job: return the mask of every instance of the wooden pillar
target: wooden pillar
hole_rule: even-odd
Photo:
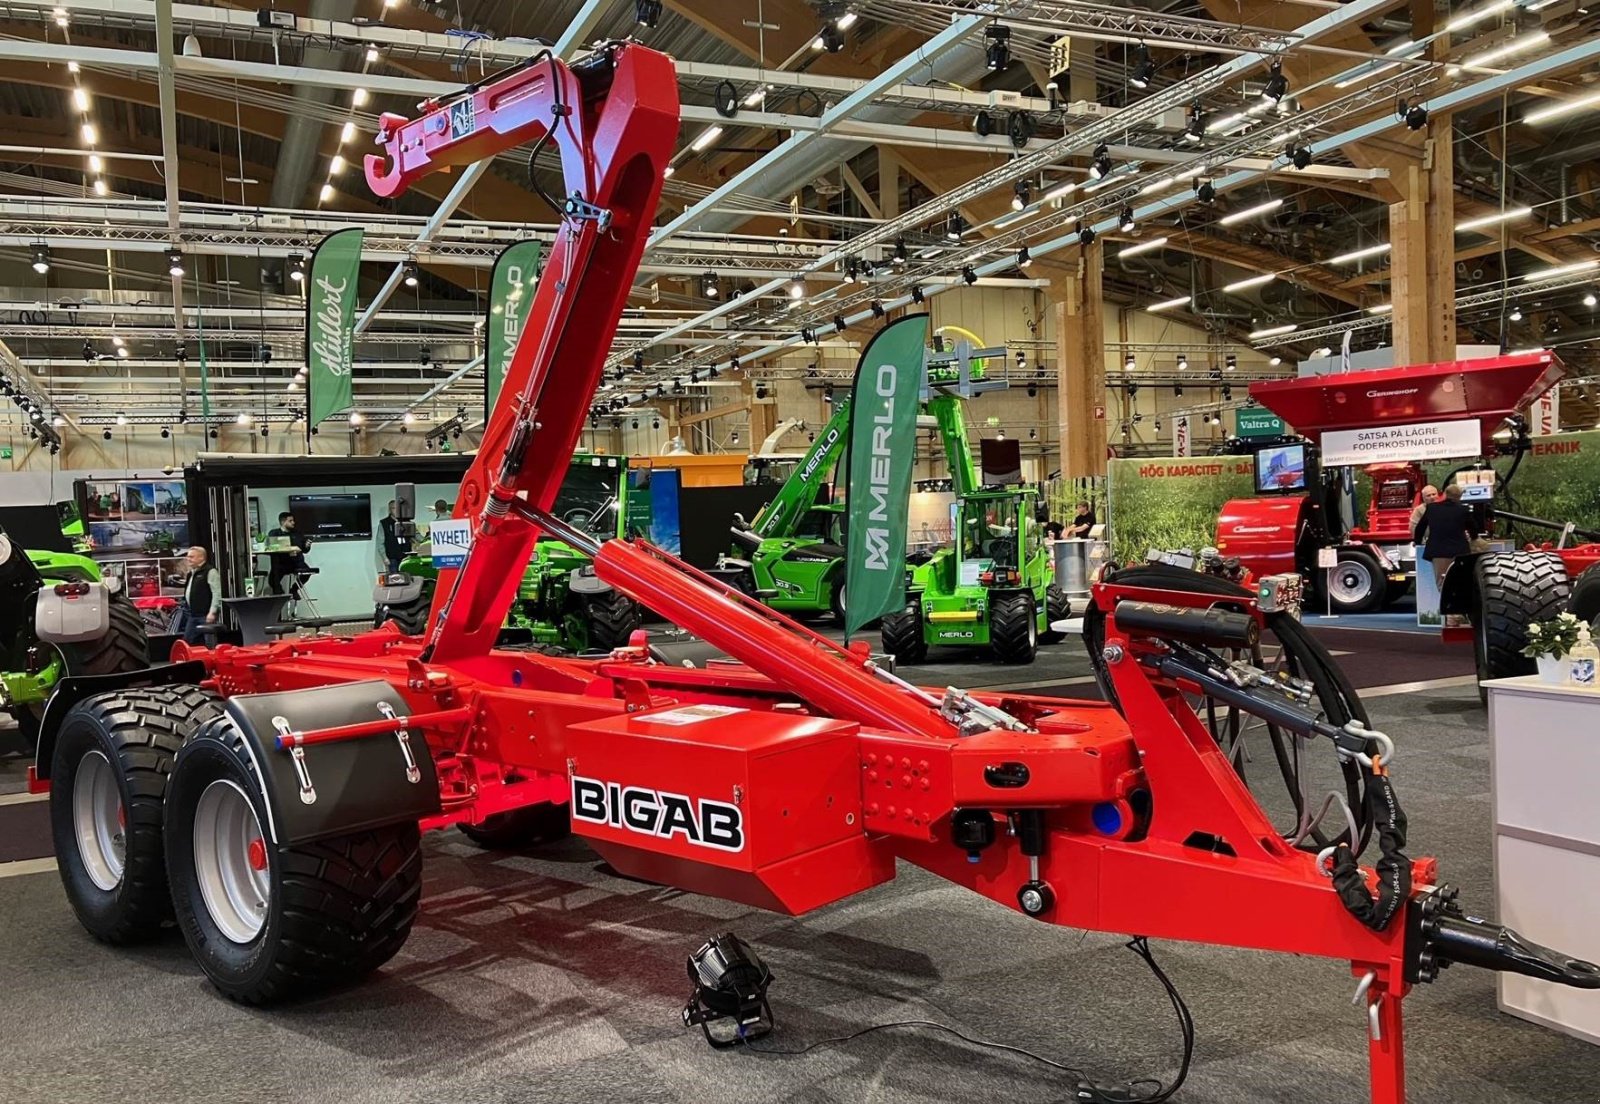
[[[1058,411],[1061,474],[1069,479],[1104,475],[1106,468],[1106,375],[1102,288],[1103,246],[1099,241],[1086,249],[1080,249],[1077,267],[1052,282],[1057,339]]]
[[[1430,120],[1423,158],[1406,169],[1403,180],[1396,181],[1403,198],[1390,207],[1392,319],[1396,365],[1438,362],[1456,358],[1453,153],[1450,120]]]

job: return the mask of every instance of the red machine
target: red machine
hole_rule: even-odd
[[[1336,506],[1344,489],[1336,472],[1319,472],[1314,449],[1327,431],[1384,429],[1421,423],[1478,419],[1479,452],[1494,454],[1493,436],[1511,416],[1560,378],[1561,368],[1548,353],[1534,354],[1252,383],[1251,396],[1293,426],[1312,445],[1305,468],[1306,493],[1291,500],[1275,496],[1234,500],[1224,505],[1218,524],[1217,549],[1239,558],[1259,574],[1295,570],[1325,589],[1336,611],[1362,613],[1404,596],[1414,572],[1410,514],[1426,481],[1421,465],[1410,458],[1365,466],[1373,491],[1364,526],[1343,526]],[[1329,572],[1318,567],[1317,551],[1334,547],[1337,565]]]
[[[918,689],[640,541],[593,543],[548,514],[640,259],[677,128],[677,83],[668,58],[625,43],[570,69],[546,55],[407,122],[386,115],[368,180],[389,196],[422,174],[552,135],[561,147],[570,195],[528,325],[457,508],[477,534],[465,565],[443,583],[428,638],[404,638],[390,626],[359,636],[175,651],[179,663],[128,677],[63,680],[43,721],[35,787],[50,788],[62,882],[83,925],[117,944],[150,935],[173,909],[196,961],[223,994],[253,1004],[287,998],[376,969],[406,940],[420,896],[419,830],[461,825],[489,843],[517,840],[566,805],[570,826],[622,873],[798,914],[890,879],[900,857],[1047,923],[1330,957],[1350,964],[1369,1012],[1373,1101],[1403,1100],[1402,997],[1452,960],[1600,988],[1600,972],[1461,914],[1427,860],[1409,861],[1387,774],[1394,743],[1358,722],[1309,708],[1309,684],[1275,678],[1235,656],[1268,628],[1290,634],[1292,617],[1222,579],[1186,589],[1186,573],[1133,575],[1097,586],[1094,655],[1113,704]],[[536,532],[544,530],[591,551],[597,574],[737,660],[696,670],[654,662],[643,644],[594,660],[560,659],[493,646]],[[1382,853],[1374,870],[1357,865],[1364,837],[1334,840],[1320,855],[1295,846],[1269,821],[1185,695],[1199,693],[1331,746]]]

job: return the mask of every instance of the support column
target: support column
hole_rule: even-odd
[[[1106,469],[1106,375],[1102,288],[1103,245],[1098,241],[1086,249],[1080,249],[1077,267],[1052,282],[1057,340],[1057,390],[1061,475],[1067,478],[1102,476]]]
[[[1453,151],[1450,119],[1430,120],[1422,160],[1409,166],[1398,184],[1403,199],[1390,207],[1392,319],[1396,365],[1438,362],[1454,359],[1456,352]]]

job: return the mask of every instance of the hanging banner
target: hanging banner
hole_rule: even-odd
[[[1535,400],[1532,407],[1531,432],[1532,436],[1550,436],[1560,432],[1560,389],[1558,385],[1550,388]]]
[[[864,625],[904,605],[909,502],[929,321],[928,314],[915,314],[897,320],[880,331],[867,346],[860,359],[853,385],[847,498],[846,639]]]
[[[1172,418],[1173,432],[1173,455],[1177,457],[1189,457],[1192,453],[1192,444],[1190,420],[1187,415]]]
[[[1286,433],[1286,426],[1281,419],[1270,411],[1259,407],[1240,407],[1236,413],[1235,434],[1240,437],[1254,437],[1281,436]]]
[[[360,227],[336,232],[323,239],[312,255],[308,279],[306,355],[307,372],[308,438],[310,429],[331,415],[351,407],[354,324],[363,235]]]
[[[532,305],[534,286],[539,270],[542,248],[537,239],[512,243],[499,255],[492,272],[485,325],[485,396],[484,415],[486,422],[491,414]]]

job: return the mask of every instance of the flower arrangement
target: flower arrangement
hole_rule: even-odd
[[[1526,631],[1526,642],[1521,654],[1531,659],[1549,655],[1559,659],[1568,655],[1577,643],[1581,621],[1571,612],[1564,612],[1554,619],[1529,624]]]

